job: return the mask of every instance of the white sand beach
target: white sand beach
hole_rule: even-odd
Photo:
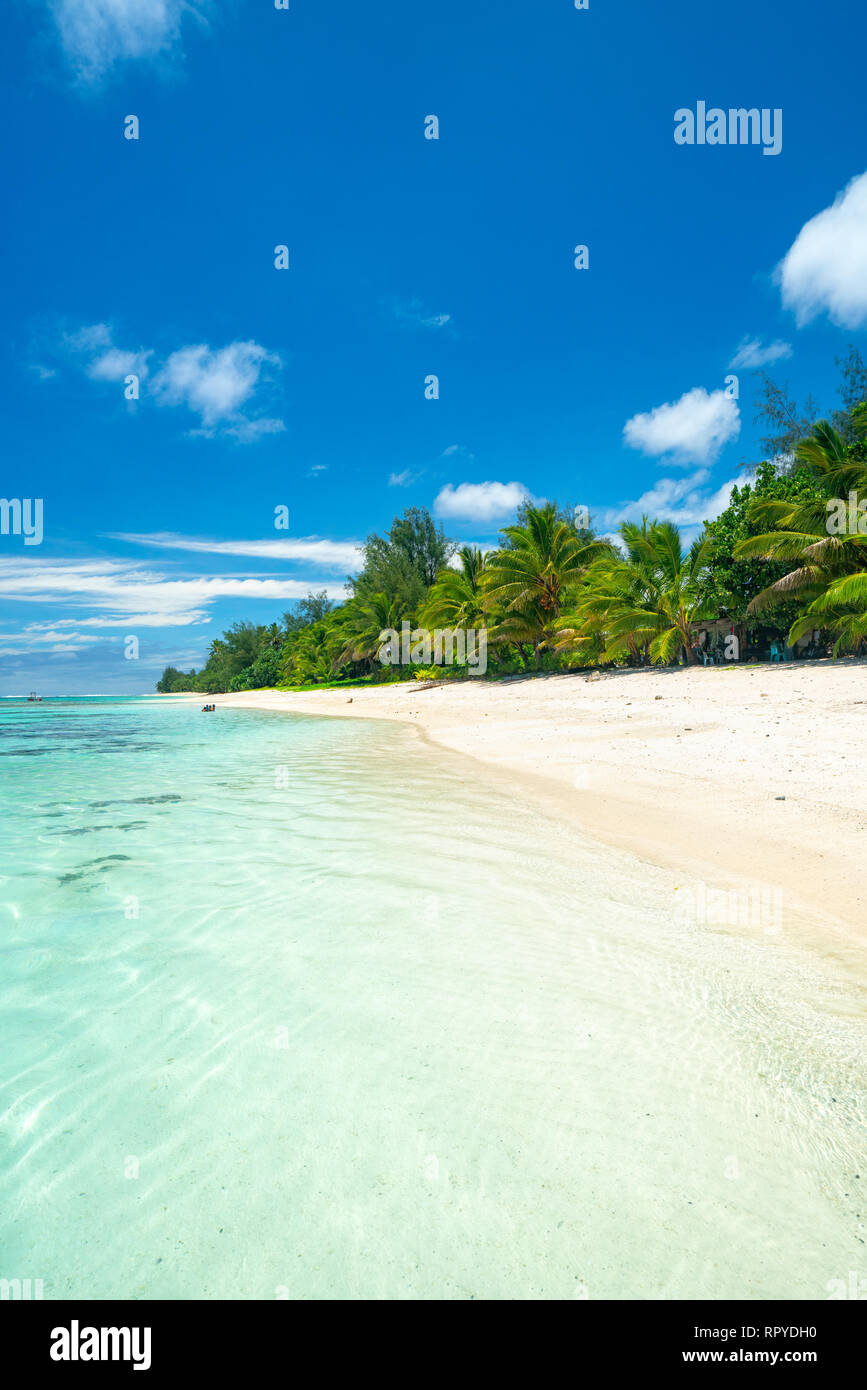
[[[709,891],[775,891],[782,896],[785,934],[792,940],[857,973],[867,922],[867,893],[859,871],[867,825],[867,792],[862,744],[867,713],[867,662],[848,660],[741,667],[627,671],[591,676],[580,674],[428,686],[408,685],[296,693],[268,691],[213,697],[217,707],[244,707],[353,718],[401,720],[416,728],[420,737],[466,757],[468,773],[520,780],[526,796],[541,800],[572,822],[581,833],[703,882]]]

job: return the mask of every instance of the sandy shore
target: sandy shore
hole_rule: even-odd
[[[620,672],[594,677],[572,675],[424,687],[416,685],[300,693],[265,692],[213,697],[216,705],[404,721],[424,738],[485,767],[485,776],[506,777],[587,835],[672,870],[716,893],[775,894],[783,906],[782,930],[789,939],[857,971],[861,967],[867,912],[863,867],[867,806],[862,738],[867,727],[867,663],[848,660],[771,666]]]

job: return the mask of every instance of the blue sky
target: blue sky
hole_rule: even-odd
[[[429,506],[455,539],[490,543],[524,494],[587,506],[603,531],[642,511],[674,517],[688,534],[725,504],[728,489],[760,456],[754,410],[756,361],[829,409],[837,403],[835,359],[852,341],[867,350],[867,185],[863,106],[864,17],[842,2],[697,6],[691,1],[591,0],[586,11],[565,0],[508,1],[291,0],[286,12],[267,1],[15,0],[5,15],[2,157],[10,206],[3,235],[4,498],[43,500],[42,544],[0,534],[0,693],[148,692],[165,664],[201,665],[211,639],[236,617],[270,622],[312,587],[340,595],[360,541],[410,504]],[[697,106],[782,110],[781,152],[766,155],[761,144],[676,144],[674,113]],[[123,138],[126,116],[139,118],[139,140]],[[574,268],[575,246],[589,247],[589,269]],[[274,268],[276,246],[289,247],[289,270]],[[135,374],[141,398],[125,400],[125,378]],[[278,506],[288,507],[289,530],[274,530]],[[425,139],[427,116],[438,116],[439,140]],[[739,399],[724,394],[728,372],[737,373]],[[428,376],[439,377],[439,399],[425,399]]]

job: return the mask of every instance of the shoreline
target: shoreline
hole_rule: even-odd
[[[10,815],[4,1000],[10,1076],[25,1079],[8,1097],[9,1158],[0,1167],[5,1210],[22,1215],[3,1229],[12,1269],[40,1269],[48,1293],[116,1298],[266,1298],[283,1285],[294,1298],[553,1298],[757,1299],[820,1298],[861,1259],[861,995],[782,935],[738,934],[681,920],[674,891],[685,879],[591,840],[568,813],[551,815],[519,773],[468,758],[403,726],[322,718],[243,708],[202,723],[199,698],[121,702],[88,719],[75,706],[31,718],[34,736],[8,764]],[[513,691],[469,688],[448,694],[470,737],[482,742],[492,721],[521,730]],[[561,723],[550,707],[561,681],[526,688],[534,726],[545,703],[545,731]],[[107,1177],[131,1157],[141,1165],[141,1192]],[[612,727],[587,707],[600,766]],[[576,732],[551,732],[558,760]],[[420,691],[407,690],[406,714],[422,708]]]
[[[426,743],[464,757],[568,823],[587,839],[621,850],[698,883],[702,903],[711,903],[709,925],[754,936],[766,927],[773,933],[781,916],[783,938],[862,980],[867,894],[854,869],[867,825],[867,781],[860,779],[859,737],[867,714],[867,662],[850,660],[755,667],[659,669],[513,678],[498,683],[467,682],[428,686],[412,683],[299,692],[259,691],[210,697],[216,706],[348,718],[385,719],[410,725]],[[729,894],[728,920],[721,892]]]

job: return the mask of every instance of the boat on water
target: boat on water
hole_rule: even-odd
[[[43,697],[35,692],[32,692],[27,696],[28,702],[41,702]]]

